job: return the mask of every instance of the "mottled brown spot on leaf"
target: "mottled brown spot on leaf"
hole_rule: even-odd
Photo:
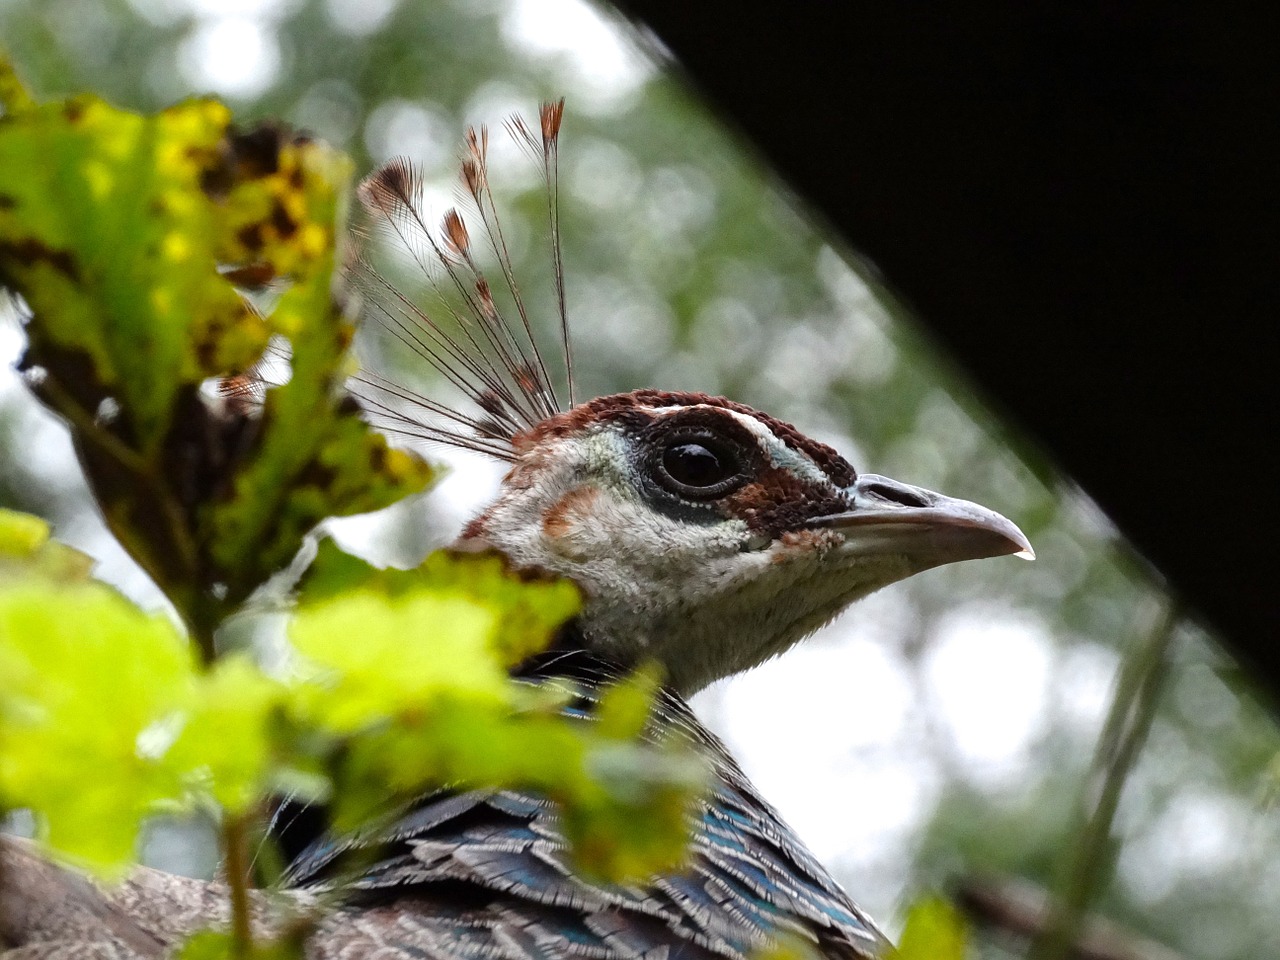
[[[279,125],[268,123],[242,133],[233,131],[229,138],[241,177],[254,178],[268,176],[278,172],[281,145],[288,140],[288,132]]]
[[[31,238],[27,238],[19,241],[0,241],[0,260],[7,259],[28,267],[40,262],[45,263],[75,282],[79,280],[79,270],[74,257],[66,251],[54,249],[39,241]]]
[[[264,235],[262,223],[254,222],[243,226],[237,233],[237,239],[247,250],[256,252],[264,246]]]
[[[287,239],[297,231],[297,224],[281,203],[277,201],[274,205],[270,217],[270,222],[277,232],[280,238]]]
[[[223,277],[235,285],[246,289],[255,290],[262,288],[275,279],[277,275],[274,266],[269,263],[260,261],[236,267],[223,272]]]

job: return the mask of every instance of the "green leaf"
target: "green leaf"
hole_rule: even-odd
[[[497,552],[469,553],[440,551],[427,557],[419,571],[439,590],[451,589],[484,603],[498,617],[498,627],[495,637],[495,652],[505,666],[513,666],[546,647],[552,632],[580,610],[582,598],[579,588],[570,580],[511,568],[507,559]]]
[[[584,874],[614,881],[644,880],[658,873],[682,869],[688,854],[688,827],[706,783],[707,771],[704,762],[686,745],[670,743],[655,746],[605,741],[591,743],[578,777],[567,794],[550,784],[546,788],[551,795],[564,797],[563,826],[574,847],[575,861]]]
[[[229,580],[234,595],[241,596],[291,559],[305,535],[324,517],[371,512],[426,487],[432,472],[415,455],[388,447],[382,436],[370,430],[353,403],[343,402],[337,389],[348,372],[348,351],[354,330],[333,301],[334,229],[342,220],[350,162],[316,143],[304,141],[282,145],[275,161],[280,170],[268,180],[273,204],[264,208],[254,184],[241,187],[243,214],[249,225],[232,230],[232,237],[255,236],[265,247],[242,251],[244,256],[272,253],[276,270],[296,269],[296,282],[283,294],[269,318],[274,330],[289,338],[292,347],[290,382],[267,392],[258,437],[234,483],[234,496],[215,504],[208,517],[213,556],[222,568],[244,571]],[[278,235],[273,210],[286,210],[299,225],[296,234]]]
[[[566,582],[512,572],[500,555],[438,552],[412,571],[377,570],[325,543],[304,583],[300,611],[291,631],[297,648],[327,670],[315,676],[318,688],[304,686],[295,696],[298,716],[350,738],[342,747],[337,772],[335,820],[339,829],[354,829],[395,806],[386,789],[405,800],[431,785],[535,788],[562,803],[564,824],[582,870],[609,879],[639,879],[681,863],[686,853],[688,813],[705,783],[705,767],[686,743],[635,743],[646,727],[658,687],[656,673],[646,670],[604,691],[594,724],[558,713],[573,687],[533,686],[508,679],[508,667],[542,648],[581,602],[577,588]]]
[[[225,657],[199,679],[181,732],[166,759],[170,766],[207,792],[230,814],[241,814],[267,794],[273,782],[273,762],[280,760],[275,741],[286,690],[282,684],[264,675],[244,654]]]
[[[37,517],[0,507],[0,555],[21,558],[28,557],[45,545],[49,538],[48,523]]]
[[[50,539],[48,524],[39,517],[0,508],[0,584],[7,578],[37,576],[49,581],[70,583],[86,581],[94,564],[92,558],[70,547]]]
[[[33,311],[24,366],[42,368],[35,392],[70,424],[83,466],[110,528],[178,608],[209,659],[216,623],[295,554],[305,534],[325,517],[377,510],[427,485],[429,467],[371,432],[342,392],[353,328],[332,301],[336,240],[342,230],[351,164],[322,144],[272,126],[237,133],[224,106],[212,100],[192,100],[151,115],[130,114],[91,96],[35,105],[6,66],[0,65],[0,86],[9,108],[0,125],[0,282],[19,292]],[[200,390],[205,379],[233,375],[252,394],[253,369],[273,335],[289,341],[291,374],[286,384],[266,390],[261,408],[243,396],[212,402]],[[253,305],[235,283],[277,294],[273,310]]]
[[[488,609],[496,619],[492,649],[504,666],[511,667],[547,646],[553,632],[580,610],[581,590],[569,580],[515,570],[504,556],[494,550],[476,553],[442,550],[429,555],[420,566],[411,570],[378,569],[341,551],[331,540],[323,541],[301,587],[302,598],[317,601],[357,587],[370,587],[392,596],[412,591],[427,583],[436,594],[470,599]]]
[[[15,111],[0,129],[0,169],[8,170],[0,212],[0,274],[20,290],[40,322],[30,335],[40,354],[80,357],[102,396],[117,396],[143,453],[153,452],[168,430],[178,387],[227,370],[249,366],[264,348],[269,330],[216,269],[214,207],[200,200],[202,175],[213,165],[230,119],[226,108],[212,101],[191,101],[148,118],[120,111],[91,96]]]
[[[367,588],[301,608],[291,625],[289,633],[296,649],[319,671],[308,711],[313,722],[336,733],[351,733],[387,717],[408,716],[430,710],[440,695],[475,697],[496,704],[505,704],[506,675],[490,652],[496,619],[486,607],[466,598],[438,594],[426,586],[415,591],[388,597]]]
[[[779,934],[774,942],[761,949],[754,950],[749,954],[750,960],[822,960],[822,955],[813,943],[804,939],[798,934],[784,932]]]
[[[655,664],[637,670],[628,677],[610,686],[601,697],[596,712],[599,732],[604,736],[622,739],[636,738],[642,734],[650,718],[654,698],[659,694],[661,669]]]
[[[62,585],[32,580],[0,586],[0,799],[6,807],[32,807],[43,815],[47,843],[86,865],[105,872],[120,870],[132,859],[140,818],[159,801],[181,794],[177,781],[162,759],[165,732],[162,722],[188,703],[193,676],[189,648],[167,617],[145,614],[109,588],[99,584]]]
[[[175,960],[302,960],[304,953],[302,937],[265,940],[255,939],[247,951],[240,948],[228,931],[204,930],[191,935],[176,953]]]
[[[939,897],[925,897],[915,902],[908,912],[906,924],[895,955],[895,960],[964,960],[967,937],[967,929],[964,919],[948,901]]]

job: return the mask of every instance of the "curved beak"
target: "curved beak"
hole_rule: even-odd
[[[877,475],[865,474],[845,490],[850,509],[809,520],[806,526],[837,529],[846,536],[847,548],[857,554],[895,555],[903,557],[918,571],[958,561],[1012,555],[1031,560],[1036,556],[1027,538],[1011,520],[978,504],[954,498]]]

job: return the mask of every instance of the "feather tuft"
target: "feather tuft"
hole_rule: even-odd
[[[365,317],[422,358],[483,413],[474,416],[382,378],[363,374],[353,379],[351,389],[373,417],[394,434],[476,449],[506,460],[513,456],[508,444],[518,434],[557,414],[562,408],[516,277],[489,179],[487,127],[467,127],[458,172],[474,204],[484,240],[500,272],[507,300],[519,319],[508,318],[479,262],[470,228],[457,208],[447,210],[434,231],[424,210],[424,173],[404,158],[395,158],[366,178],[356,193],[368,217],[358,234],[363,239],[380,235],[426,279],[434,304],[428,307],[407,295],[360,249],[348,257],[347,269]],[[506,126],[519,144],[537,159],[543,170],[551,231],[553,278],[559,313],[560,338],[571,404],[573,384],[558,223],[558,141],[564,105],[562,100],[541,105],[538,137],[521,117],[514,117]]]

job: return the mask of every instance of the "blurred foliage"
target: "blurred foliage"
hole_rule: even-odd
[[[242,119],[280,118],[307,127],[354,158],[358,170],[403,151],[424,163],[445,205],[454,199],[454,150],[465,124],[500,119],[551,95],[569,98],[562,152],[562,225],[580,382],[586,395],[647,385],[720,391],[784,417],[846,451],[856,465],[993,505],[1017,520],[1038,548],[1036,565],[968,564],[914,579],[877,606],[885,618],[875,637],[911,683],[912,717],[892,749],[925,798],[923,816],[879,854],[855,850],[835,866],[854,895],[882,915],[903,890],[945,888],[950,877],[980,870],[1009,872],[1051,886],[1074,839],[1070,831],[1104,707],[1085,694],[1109,682],[1135,630],[1133,611],[1161,589],[1082,495],[1000,424],[929,345],[873,272],[809,223],[738,141],[689,94],[656,47],[643,54],[598,32],[598,22],[573,3],[265,0],[228,9],[194,0],[0,0],[0,34],[34,87],[46,97],[91,88],[121,106],[150,110],[219,85]],[[1193,957],[1245,960],[1279,953],[1280,827],[1260,798],[1280,740],[1241,673],[1200,634],[1181,635],[1165,696],[1117,814],[1118,879],[1098,895],[1099,910]],[[960,616],[1019,625],[1047,651],[1051,678],[1014,769],[988,769],[965,755],[930,700],[930,660]],[[38,462],[0,456],[0,500],[75,526],[84,513],[84,494]],[[546,276],[545,251],[528,226],[544,217],[536,176],[514,163],[504,201],[518,276]],[[32,423],[23,401],[0,392],[0,449],[20,450]],[[968,655],[991,689],[975,694],[993,703],[1019,682],[976,641]],[[439,536],[431,504],[385,531],[385,539],[414,547]],[[550,283],[524,285],[534,316],[553,318]],[[387,358],[392,376],[424,376],[419,363]],[[813,771],[813,792],[840,789],[825,769]],[[814,130],[815,151],[827,136],[857,136],[857,130]],[[252,82],[226,80],[222,71],[237,62]],[[796,730],[796,736],[821,734],[838,751],[837,731]],[[217,38],[239,38],[238,48],[218,48]],[[869,759],[850,747],[847,764]]]
[[[238,956],[244,960],[297,960],[301,955],[298,944],[287,938],[254,944],[250,950],[237,954],[238,947],[230,933],[207,930],[198,933],[189,938],[176,953],[175,960],[225,960],[229,957]]]
[[[88,578],[84,563],[67,563],[68,549],[39,535],[37,519],[6,510],[0,517],[0,802],[39,814],[49,846],[88,866],[115,874],[131,863],[140,822],[147,813],[191,805],[191,791],[210,797],[229,815],[243,814],[274,792],[308,783],[315,800],[333,801],[336,824],[354,829],[398,795],[407,800],[429,783],[535,787],[562,801],[585,869],[616,879],[642,876],[680,861],[684,851],[686,808],[703,781],[697,758],[678,749],[640,744],[657,684],[644,673],[607,691],[593,725],[566,721],[558,712],[564,698],[507,679],[514,647],[505,625],[534,619],[544,624],[540,641],[577,610],[577,591],[564,581],[523,582],[501,573],[501,560],[490,556],[432,557],[422,570],[405,572],[394,591],[367,586],[315,601],[302,598],[289,632],[297,657],[284,678],[265,676],[243,653],[226,656],[204,671],[169,617],[144,613],[109,587]],[[432,642],[406,646],[403,639],[429,627]],[[484,589],[502,577],[492,597]],[[530,646],[527,625],[519,644]]]
[[[193,669],[190,650],[166,616],[145,613],[110,588],[88,579],[86,567],[74,568],[55,559],[65,549],[49,541],[5,554],[0,579],[0,806],[37,809],[46,819],[48,844],[98,869],[118,870],[131,859],[139,821],[145,813],[182,792],[170,769],[139,750],[139,737],[188,699]],[[0,518],[0,529],[31,528],[33,518],[8,512]],[[12,545],[16,538],[5,534],[1,539]]]
[[[299,550],[307,533],[326,516],[376,508],[420,489],[431,474],[417,457],[387,448],[338,393],[352,330],[331,302],[332,270],[348,163],[329,148],[269,126],[237,134],[226,108],[214,100],[188,101],[154,115],[134,114],[87,96],[37,106],[0,60],[0,169],[0,277],[29,308],[27,364],[36,393],[67,420],[100,507],[115,533],[164,592],[190,636],[164,612],[148,613],[90,574],[87,558],[51,540],[42,519],[0,510],[0,808],[31,810],[48,847],[96,871],[117,875],[132,862],[144,816],[198,806],[215,809],[223,821],[237,955],[245,955],[248,926],[244,853],[252,822],[273,793],[327,802],[339,828],[352,828],[433,786],[537,788],[559,800],[583,870],[617,882],[678,866],[685,854],[689,808],[703,785],[703,769],[690,744],[643,741],[656,682],[643,672],[604,695],[595,725],[574,721],[561,713],[565,696],[511,680],[508,669],[539,649],[580,606],[572,583],[508,573],[501,558],[487,555],[433,556],[415,571],[377,571],[326,550],[289,623],[290,655],[283,669],[264,673],[246,651],[225,653],[214,640],[217,627]],[[282,386],[257,385],[262,403],[198,393],[205,378],[240,375],[256,363],[273,335],[288,345],[290,376]],[[278,284],[272,310],[258,310],[234,285],[248,273],[255,285]]]
[[[963,918],[946,900],[938,897],[924,897],[915,902],[908,913],[907,918],[894,960],[963,960],[966,955],[967,930]]]

